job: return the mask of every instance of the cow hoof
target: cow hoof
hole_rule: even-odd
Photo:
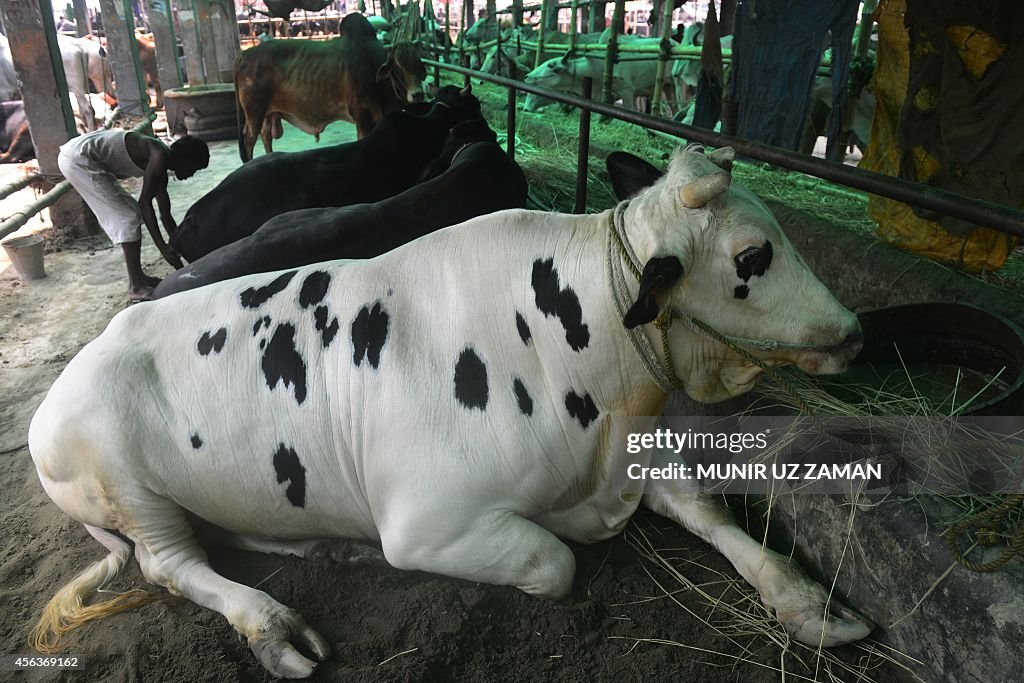
[[[300,617],[295,613],[290,611],[279,617],[273,625],[266,632],[248,639],[250,648],[258,660],[275,678],[306,678],[312,674],[317,663],[300,654],[289,641],[288,636],[295,637],[322,662],[327,658],[330,650],[327,642]]]
[[[790,635],[797,640],[811,646],[832,647],[860,640],[868,635],[874,629],[874,623],[853,609],[846,606],[833,596],[830,601],[827,592],[821,585],[813,584],[812,594],[802,596],[803,607],[794,609],[776,608],[776,614]]]

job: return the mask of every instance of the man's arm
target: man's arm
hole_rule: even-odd
[[[156,199],[162,225],[167,232],[169,239],[177,229],[177,225],[172,215],[169,196],[166,190],[166,183],[164,189],[157,194]]]
[[[170,203],[166,191],[167,181],[167,152],[162,146],[152,145],[150,149],[149,159],[144,174],[143,186],[139,201],[142,218],[155,244],[167,262],[177,269],[184,267],[180,258],[169,246],[165,241],[160,231],[153,205],[153,200],[157,199],[165,221],[165,225],[170,233],[176,226],[167,224],[167,218],[170,214]]]

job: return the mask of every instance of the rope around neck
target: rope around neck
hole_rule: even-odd
[[[685,386],[675,373],[669,338],[669,331],[675,319],[680,319],[688,323],[691,327],[724,345],[745,360],[755,365],[788,394],[803,415],[813,415],[813,411],[792,386],[778,373],[739,344],[751,345],[762,350],[773,350],[784,347],[799,348],[795,345],[782,344],[771,340],[752,340],[724,335],[705,322],[684,313],[678,313],[670,305],[652,322],[661,333],[662,355],[658,356],[646,335],[637,328],[627,331],[627,335],[644,368],[663,392],[667,393]],[[638,284],[642,275],[638,259],[625,233],[624,216],[629,200],[621,201],[609,215],[608,261],[609,277],[614,302],[621,318],[631,305],[621,267],[617,267],[616,261],[624,260]]]

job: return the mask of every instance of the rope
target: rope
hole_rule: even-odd
[[[662,390],[668,393],[673,389],[683,388],[683,382],[675,375],[669,339],[669,331],[674,320],[678,318],[687,322],[694,328],[722,344],[763,371],[767,377],[788,394],[802,414],[810,416],[814,414],[812,409],[800,396],[796,389],[777,372],[737,343],[739,341],[767,350],[780,347],[777,342],[730,338],[703,321],[685,314],[679,315],[669,306],[654,322],[661,334],[663,365],[650,360],[652,349],[645,335],[631,329],[630,340],[641,359],[645,368]],[[638,283],[642,277],[639,261],[624,234],[624,212],[630,201],[626,200],[617,205],[609,217],[609,231],[623,259]],[[616,270],[621,277],[621,269],[611,269],[610,277],[620,315],[624,315],[626,309],[620,305],[614,277]],[[611,256],[611,240],[609,240],[609,260]]]
[[[981,573],[991,573],[1001,568],[1016,556],[1024,557],[1024,494],[1015,494],[1006,497],[1001,503],[958,522],[949,529],[947,540],[950,551],[956,561],[969,570]],[[967,536],[970,528],[975,527],[979,545],[991,545],[989,538],[993,539],[998,534],[991,529],[999,522],[1009,522],[1010,514],[1016,509],[1022,512],[1015,525],[1005,536],[1008,540],[1002,554],[991,562],[978,563],[968,559],[960,551],[958,541],[961,535]],[[981,533],[988,538],[982,540]]]

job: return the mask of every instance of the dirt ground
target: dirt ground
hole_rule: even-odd
[[[806,656],[807,668],[762,637],[721,638],[680,605],[715,620],[710,609],[620,538],[590,547],[573,546],[579,565],[573,594],[562,602],[545,602],[508,589],[395,570],[341,567],[328,560],[304,560],[211,548],[213,568],[234,580],[259,587],[300,613],[332,644],[333,654],[315,673],[316,680],[385,681],[597,681],[761,681],[778,680],[780,661],[793,676],[832,681],[821,664]],[[51,383],[72,356],[126,306],[126,281],[121,254],[101,235],[67,241],[46,255],[47,278],[23,284],[0,253],[0,529],[0,654],[29,653],[26,636],[52,593],[105,552],[85,531],[51,502],[40,487],[26,445],[29,420]],[[67,637],[63,652],[86,658],[85,671],[0,673],[15,680],[158,681],[261,681],[270,679],[222,616],[185,601],[159,602],[85,626]],[[737,575],[711,549],[663,519],[642,513],[635,521],[678,566],[692,559],[731,578]],[[239,163],[234,141],[213,144],[211,167],[189,181],[170,183],[173,211],[180,220],[187,207]],[[733,590],[715,572],[690,566],[682,571],[712,594]],[[164,592],[145,583],[134,561],[115,581],[115,591],[138,587]],[[144,266],[158,276],[170,270],[145,236]],[[32,195],[28,189],[0,204],[0,215],[10,215]],[[314,144],[312,139],[292,131],[279,149],[291,149]],[[319,144],[348,139],[353,130],[337,123]],[[897,680],[897,668],[885,664],[870,673],[875,681]],[[25,172],[18,166],[0,168],[0,185]],[[864,654],[851,647],[838,653],[850,662]],[[47,224],[33,219],[25,231],[45,230]]]

